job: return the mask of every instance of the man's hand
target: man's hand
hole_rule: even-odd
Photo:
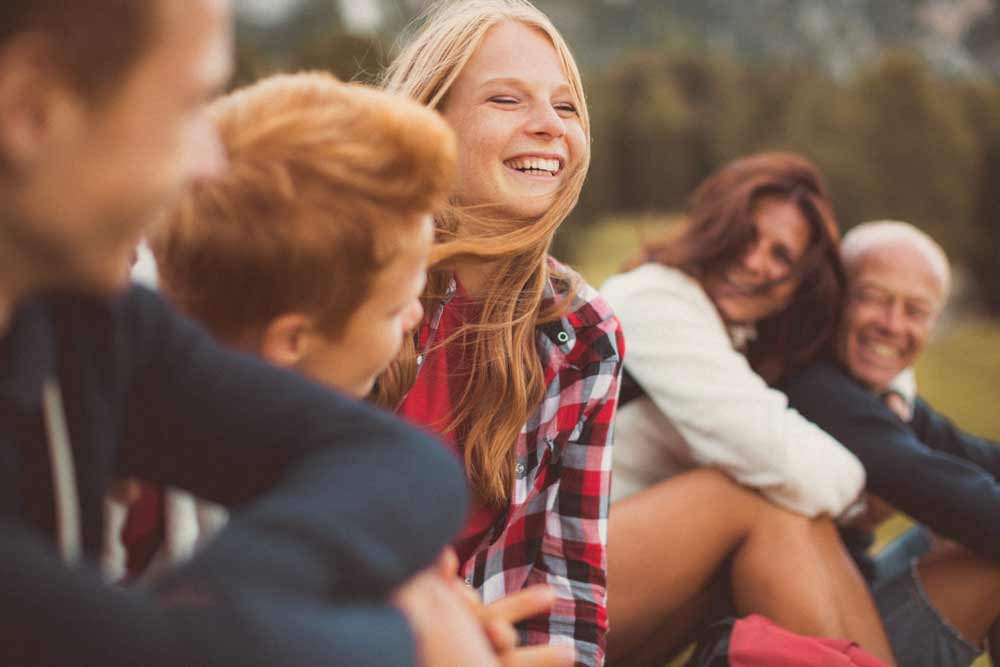
[[[415,576],[396,592],[394,600],[409,622],[417,643],[418,663],[419,667],[454,667],[458,666],[481,667],[500,667],[502,663],[487,637],[479,620],[471,613],[463,595],[457,592],[451,581],[446,581],[434,567]]]
[[[504,597],[488,605],[484,605],[474,591],[466,585],[464,581],[456,576],[459,564],[453,550],[447,548],[438,562],[437,571],[449,578],[457,593],[465,599],[469,609],[478,619],[498,656],[502,667],[572,667],[575,660],[575,652],[571,646],[542,646],[518,647],[518,636],[514,626],[519,622],[550,610],[556,601],[555,595],[547,585],[536,585]]]
[[[866,532],[872,532],[885,521],[890,518],[896,513],[896,509],[880,498],[870,493],[866,493],[866,510],[849,525]]]

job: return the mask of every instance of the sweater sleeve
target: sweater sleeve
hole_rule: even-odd
[[[429,564],[460,529],[468,505],[464,476],[457,461],[436,440],[385,412],[337,394],[308,380],[218,346],[198,327],[176,314],[153,294],[136,291],[125,311],[131,370],[121,418],[123,439],[117,462],[119,472],[178,487],[234,508],[230,523],[201,555],[163,584],[165,590],[208,594],[210,600],[223,600],[254,621],[255,631],[277,642],[280,624],[261,621],[273,609],[295,613],[345,600],[380,605],[391,590]],[[289,626],[288,645],[310,639]],[[376,640],[368,648],[375,656],[387,646]],[[297,664],[276,657],[271,664]]]
[[[0,642],[0,664],[54,667],[71,664],[117,666],[174,667],[178,665],[264,667],[278,664],[288,667],[314,667],[321,664],[347,664],[359,667],[412,666],[416,659],[411,633],[401,612],[383,603],[334,603],[317,597],[249,595],[236,599],[202,597],[168,603],[141,592],[109,589],[94,573],[69,571],[54,555],[51,549],[20,527],[0,521],[0,576],[6,582],[0,600],[4,642]]]
[[[1000,483],[1000,444],[967,433],[958,428],[948,419],[936,411],[923,399],[916,398],[913,417],[910,425],[922,442],[932,449],[953,455],[971,462],[990,473]]]
[[[925,444],[911,427],[899,420],[876,396],[856,383],[831,363],[819,363],[807,368],[788,381],[785,386],[791,401],[806,416],[830,432],[854,452],[866,467],[868,479],[868,489],[917,521],[990,559],[1000,560],[1000,488],[993,473],[963,456],[960,448],[933,449]]]
[[[649,264],[609,280],[602,290],[622,323],[629,352],[625,366],[657,407],[682,434],[696,463],[720,468],[742,484],[761,490],[771,501],[806,516],[841,515],[858,497],[864,485],[864,471],[857,459],[830,436],[789,407],[784,394],[768,387],[731,343],[713,305],[696,282],[675,269]]]

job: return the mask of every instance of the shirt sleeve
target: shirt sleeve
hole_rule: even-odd
[[[576,651],[576,667],[598,667],[604,664],[607,628],[607,526],[610,490],[613,424],[621,378],[621,355],[625,346],[617,319],[610,318],[601,324],[606,331],[601,340],[613,354],[580,370],[575,381],[564,386],[560,396],[560,431],[565,430],[568,436],[556,462],[549,467],[558,474],[558,481],[550,487],[542,546],[529,583],[547,582],[557,593],[557,601],[550,613],[522,624],[526,643],[572,645]],[[566,420],[567,414],[576,416]]]
[[[954,441],[940,449],[929,447],[910,426],[898,419],[876,396],[853,381],[831,364],[817,364],[796,375],[786,385],[791,400],[802,413],[833,434],[856,454],[867,470],[868,489],[917,521],[990,559],[1000,561],[1000,487],[993,473],[961,454],[968,441],[961,445]]]
[[[698,284],[676,270],[656,265],[647,265],[609,280],[602,291],[622,322],[629,349],[626,367],[658,409],[671,421],[685,440],[696,463],[721,469],[740,483],[759,490],[773,502],[805,516],[840,515],[858,498],[864,484],[864,470],[856,458],[833,438],[789,407],[785,395],[771,388],[752,370],[745,357],[733,348],[714,307]]]

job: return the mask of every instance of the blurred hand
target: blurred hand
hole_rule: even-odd
[[[864,531],[869,532],[874,531],[877,527],[890,518],[896,513],[896,509],[874,494],[866,493],[866,510],[857,518],[850,525]]]
[[[470,611],[463,595],[459,595],[450,581],[445,580],[436,569],[432,567],[409,580],[394,596],[394,601],[407,618],[416,639],[419,667],[454,667],[460,665],[491,667],[498,667],[502,664],[486,635],[480,622]]]
[[[141,495],[142,491],[142,482],[136,478],[117,478],[112,481],[108,490],[108,495],[110,499],[120,503],[127,507],[135,503]]]
[[[438,571],[443,575],[448,576],[457,593],[465,599],[469,609],[478,619],[498,656],[502,667],[572,667],[575,661],[575,652],[571,646],[542,646],[518,647],[518,636],[514,626],[518,622],[549,611],[557,600],[551,588],[544,584],[532,586],[507,596],[488,605],[483,604],[478,595],[457,576],[459,561],[451,548],[445,550],[437,565]]]

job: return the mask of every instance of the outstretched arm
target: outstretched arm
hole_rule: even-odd
[[[393,588],[430,563],[461,526],[465,510],[465,482],[457,462],[431,437],[375,408],[338,395],[303,378],[216,345],[201,329],[174,313],[154,295],[137,291],[123,309],[124,326],[132,327],[131,374],[123,420],[123,442],[118,461],[119,472],[191,490],[198,495],[236,508],[231,525],[197,563],[207,579],[246,569],[235,585],[271,586],[285,592],[291,587],[316,595],[381,599]],[[258,554],[253,558],[232,559],[243,552]]]
[[[607,628],[607,521],[610,498],[610,479],[613,425],[621,374],[621,358],[616,355],[582,368],[574,382],[563,386],[563,397],[578,397],[579,405],[560,400],[560,413],[575,407],[578,420],[565,426],[566,441],[545,473],[558,476],[549,482],[542,544],[529,583],[548,583],[556,593],[556,600],[550,613],[528,620],[521,626],[528,644],[546,644],[575,646],[577,667],[594,667],[604,664]],[[611,319],[606,323],[612,328],[608,333],[609,349],[621,351],[625,348],[617,320]]]
[[[681,434],[695,462],[722,470],[741,484],[760,490],[770,501],[810,518],[822,514],[839,517],[859,497],[864,485],[864,471],[858,460],[832,437],[792,409],[783,393],[770,388],[752,369],[743,354],[735,350],[711,301],[695,281],[675,270],[657,265],[647,265],[608,280],[602,290],[621,322],[629,345],[625,366],[655,406]]]
[[[857,384],[833,364],[814,364],[789,380],[784,386],[793,404],[805,416],[827,430],[858,456],[865,466],[868,477],[868,490],[931,529],[990,559],[1000,560],[1000,523],[995,518],[1000,515],[1000,484],[991,472],[972,461],[950,452],[933,449],[920,440],[916,432],[889,410],[876,395]]]

